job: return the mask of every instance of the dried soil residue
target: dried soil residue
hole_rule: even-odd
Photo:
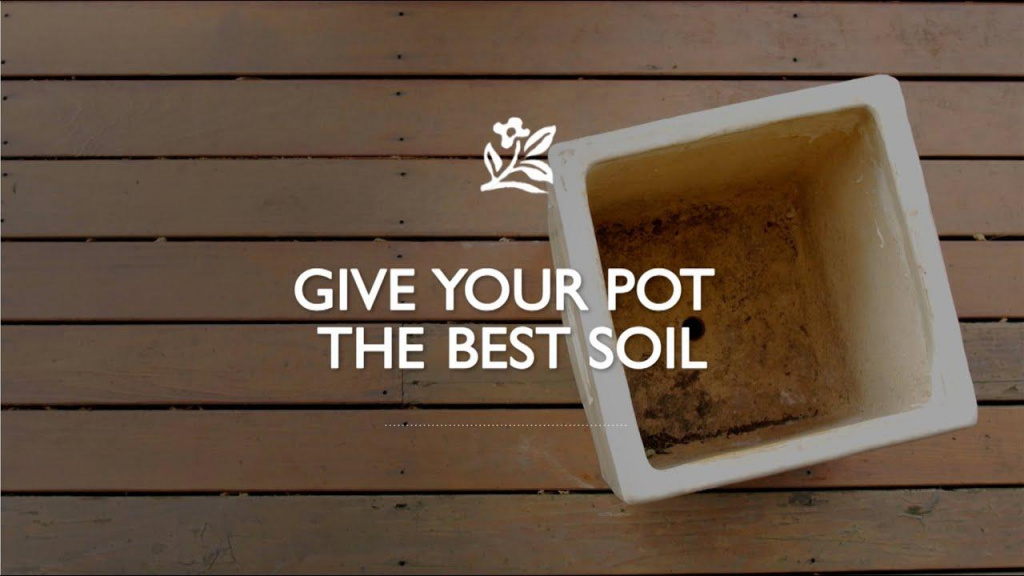
[[[706,204],[675,207],[656,217],[632,222],[598,224],[597,235],[603,267],[628,268],[638,276],[650,268],[715,267],[717,276],[703,280],[702,311],[693,312],[690,285],[684,280],[684,300],[674,309],[663,312],[647,311],[634,296],[622,297],[613,318],[617,333],[631,326],[646,325],[662,335],[666,326],[679,327],[689,316],[697,316],[705,322],[706,334],[691,344],[691,359],[708,361],[708,370],[666,370],[663,361],[646,370],[625,370],[645,449],[663,453],[676,446],[759,431],[784,424],[834,415],[850,404],[850,392],[840,338],[826,301],[827,293],[812,251],[802,243],[800,210],[795,202],[795,191],[779,188],[745,194],[722,205]],[[626,352],[634,359],[648,357],[653,350],[644,338],[632,338]],[[648,295],[655,301],[668,300],[670,283],[658,278],[648,285]]]

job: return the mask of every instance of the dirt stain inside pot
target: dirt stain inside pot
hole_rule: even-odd
[[[638,276],[650,268],[716,268],[716,277],[704,279],[700,318],[705,329],[702,338],[690,340],[691,359],[708,361],[707,370],[666,369],[660,362],[645,370],[625,369],[643,443],[649,454],[670,454],[673,462],[698,456],[705,450],[790,435],[813,421],[840,415],[851,405],[851,389],[840,334],[828,306],[825,279],[803,226],[797,186],[782,183],[733,193],[726,203],[676,204],[658,212],[658,216],[599,223],[596,231],[603,267],[627,268]],[[632,326],[647,326],[662,334],[666,326],[678,327],[694,316],[692,294],[686,289],[686,299],[673,310],[653,313],[642,306],[633,293],[622,299],[613,319],[618,334]],[[655,301],[667,300],[672,287],[666,279],[656,279],[648,285],[648,295]],[[633,337],[626,348],[631,358],[642,359],[653,353],[649,341]]]

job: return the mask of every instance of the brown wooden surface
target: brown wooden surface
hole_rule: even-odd
[[[18,161],[5,162],[2,195],[5,215],[4,234],[10,237],[164,237],[457,237],[547,236],[546,196],[479,192],[487,173],[480,160],[409,160],[375,159],[360,160],[290,159],[286,160]],[[978,175],[996,194],[1005,187],[996,175]],[[1009,223],[1002,211],[993,209],[986,217]],[[951,182],[950,186],[962,191],[962,185]],[[1024,231],[1024,216],[1020,217],[1020,230]]]
[[[1024,537],[1019,521],[1024,512],[1024,491],[1017,489],[707,493],[642,507],[625,507],[612,495],[316,496],[227,498],[217,497],[165,498],[12,498],[4,500],[3,551],[5,565],[13,571],[105,571],[114,565],[126,572],[293,573],[369,572],[662,573],[936,569],[951,566],[968,569],[1016,567],[1024,563]]]
[[[4,414],[2,441],[5,465],[1,475],[5,490],[46,492],[319,491],[476,491],[605,489],[582,409],[519,410],[235,411],[9,411]],[[1024,426],[1020,425],[1024,410],[1019,407],[983,407],[979,414],[979,424],[972,428],[887,448],[749,483],[758,487],[815,487],[1024,484]]]
[[[564,343],[558,345],[558,369],[547,368],[547,342],[538,340],[529,341],[539,360],[528,370],[495,371],[479,368],[455,371],[447,369],[447,325],[424,325],[424,370],[383,370],[380,355],[371,355],[364,370],[354,369],[351,338],[343,340],[342,365],[337,371],[328,369],[328,338],[315,336],[315,325],[269,325],[9,326],[3,329],[3,405],[177,405],[309,403],[313,404],[362,403],[455,404],[578,405],[579,399]],[[981,401],[1024,401],[1024,323],[963,323],[961,329],[977,397]],[[379,327],[368,332],[373,341],[379,341]]]
[[[979,234],[1024,236],[1024,161],[925,161],[923,167],[932,211],[940,235],[970,235]]]
[[[305,242],[251,243],[154,242],[146,243],[11,243],[3,244],[3,312],[5,320],[61,319],[182,320],[313,320],[342,322],[389,319],[555,319],[555,312],[527,313],[511,305],[491,313],[477,311],[459,298],[454,312],[446,313],[443,287],[429,270],[437,266],[451,275],[455,269],[495,267],[511,275],[514,267],[533,270],[527,292],[532,299],[539,294],[540,267],[549,266],[551,257],[547,242]],[[310,267],[324,267],[337,273],[338,268],[359,268],[371,280],[382,267],[416,268],[416,293],[407,300],[418,304],[415,312],[389,311],[387,283],[373,309],[368,312],[353,291],[349,311],[306,312],[293,297],[295,279]],[[316,278],[307,285],[310,299],[316,288],[336,287],[338,283]],[[496,282],[480,283],[481,298],[491,298],[499,292]]]
[[[355,370],[350,339],[344,339],[342,366],[337,370],[328,369],[328,338],[317,336],[313,325],[189,325],[89,326],[59,325],[51,326],[9,326],[3,329],[3,402],[5,406],[43,405],[262,404],[404,403],[427,405],[483,404],[528,405],[578,405],[579,398],[563,342],[558,347],[558,369],[547,368],[547,342],[539,340],[529,342],[539,360],[528,370],[491,371],[480,368],[455,371],[447,369],[447,325],[424,325],[424,370],[383,370],[379,355],[371,355],[364,370]],[[977,397],[981,401],[1024,401],[1024,323],[965,323],[960,325]],[[368,334],[378,341],[379,327]]]
[[[752,2],[720,3],[709,2],[612,4],[487,2],[461,7],[452,2],[281,3],[113,2],[93,6],[87,2],[17,4],[5,8],[4,74],[45,76],[203,74],[234,75],[287,74],[496,74],[779,75],[859,75],[883,72],[908,75],[1024,75],[1024,47],[1008,40],[1020,30],[1024,12],[1016,6],[959,4],[913,6],[873,4],[802,3],[798,6]]]
[[[545,196],[481,193],[478,187],[487,173],[479,160],[291,159],[283,160],[5,161],[2,188],[5,238],[236,237],[543,237],[548,234]],[[1021,200],[1024,161],[927,160],[924,169],[938,232],[943,235],[1024,235],[1024,204]]]
[[[63,326],[6,326],[2,332],[2,385],[4,405],[144,404],[343,403],[402,403],[401,371],[384,369],[379,355],[372,355],[363,370],[356,370],[352,361],[355,346],[353,338],[342,339],[343,370],[329,369],[329,338],[317,335],[315,325],[197,325]],[[367,341],[383,341],[381,325],[367,327]]]
[[[629,3],[7,2],[3,6],[2,341],[2,569],[5,573],[474,572],[660,573],[975,570],[1024,567],[1024,322],[1024,83],[1024,7],[1008,3],[660,2]],[[361,322],[557,322],[557,313],[443,314],[429,267],[550,266],[544,196],[478,192],[486,172],[478,159],[496,121],[519,115],[530,128],[556,123],[557,141],[876,72],[899,75],[926,177],[978,398],[979,426],[738,485],[641,507],[626,507],[606,492],[586,427],[384,427],[389,423],[584,424],[563,349],[559,370],[451,372],[444,367],[444,324],[429,324],[427,369],[384,371],[375,357],[365,371],[328,369],[327,342],[315,326]],[[295,274],[313,265],[329,268],[407,266],[419,269],[418,313],[305,313],[291,298]]]
[[[971,373],[978,398],[986,400],[1024,400],[1024,323],[981,324],[961,324],[965,347],[968,355]]]
[[[1024,316],[1024,243],[1012,242],[946,242],[941,245],[957,312],[961,317],[991,317]]]
[[[560,315],[551,307],[531,314],[511,304],[493,312],[475,311],[460,296],[452,313],[444,311],[444,289],[429,270],[440,267],[450,275],[455,269],[493,267],[511,277],[513,268],[523,268],[527,299],[539,296],[540,269],[552,267],[547,241],[523,241],[517,242],[279,242],[272,243],[196,242],[102,243],[4,243],[2,247],[4,283],[2,297],[4,321],[161,320],[197,321],[220,320],[276,321],[281,320],[359,321],[366,320],[477,320],[500,321],[558,320]],[[942,246],[958,314],[962,317],[989,317],[1024,316],[1024,244],[1008,242],[944,242]],[[382,266],[415,268],[416,293],[407,299],[418,304],[414,312],[396,312],[389,309],[387,283],[371,311],[353,293],[348,311],[308,312],[293,297],[295,278],[312,266],[329,269],[358,268],[371,279]],[[479,284],[479,297],[489,302],[498,292],[498,283],[490,281]],[[318,278],[307,285],[311,299],[315,289],[337,285]]]
[[[155,81],[4,82],[4,155],[19,157],[344,156],[481,156],[485,143],[496,137],[491,129],[495,121],[519,115],[531,126],[557,125],[560,141],[760,97],[797,90],[824,83],[799,81],[501,80],[325,80]],[[919,153],[928,156],[1024,156],[1024,115],[1019,112],[1024,82],[930,82],[902,83]]]

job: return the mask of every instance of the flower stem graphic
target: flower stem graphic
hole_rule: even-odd
[[[511,186],[515,187],[516,182],[503,182],[504,178],[510,174],[516,171],[518,161],[521,148],[521,142],[517,140],[515,143],[514,153],[512,158],[503,171],[497,176],[492,175],[491,181],[481,186],[481,191],[489,191],[506,187]]]

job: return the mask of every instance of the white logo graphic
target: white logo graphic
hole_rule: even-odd
[[[545,161],[531,158],[543,155],[551,145],[556,131],[556,126],[549,126],[536,131],[531,135],[529,130],[523,128],[522,119],[513,116],[505,124],[495,123],[493,127],[494,132],[501,136],[501,147],[506,150],[512,149],[512,157],[508,164],[503,167],[501,156],[497,153],[491,143],[487,144],[484,151],[484,162],[492,179],[481,186],[481,191],[487,191],[511,188],[537,194],[546,194],[545,190],[528,183],[505,179],[516,172],[524,174],[530,179],[539,182],[553,183],[553,174],[551,168]]]

